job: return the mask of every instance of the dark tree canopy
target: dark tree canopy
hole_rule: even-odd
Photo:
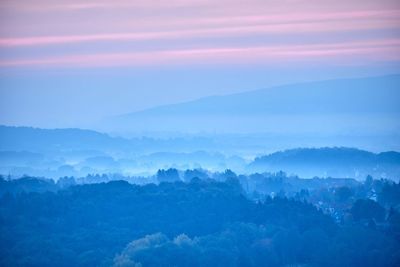
[[[190,182],[162,182],[158,185],[150,184],[142,186],[130,184],[125,181],[114,181],[106,183],[75,185],[72,180],[66,178],[58,185],[46,180],[36,181],[32,178],[19,181],[0,180],[3,192],[0,198],[0,266],[224,266],[397,266],[400,262],[399,216],[396,210],[392,210],[388,219],[388,228],[384,231],[357,223],[342,225],[335,223],[334,218],[305,200],[314,196],[314,191],[303,190],[296,195],[299,199],[293,198],[264,196],[255,201],[250,199],[239,183],[241,178],[228,173],[225,183],[209,179],[192,178]],[[351,210],[355,220],[372,219],[379,223],[385,220],[385,209],[372,200],[357,200]],[[175,169],[161,173],[175,175]]]

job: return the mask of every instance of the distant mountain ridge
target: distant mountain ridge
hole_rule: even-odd
[[[399,113],[398,100],[392,97],[400,95],[400,75],[378,77],[346,79],[330,80],[284,85],[238,93],[227,95],[210,96],[187,102],[161,106],[141,111],[123,115],[121,117],[129,116],[157,114],[159,112],[168,112],[171,114],[180,114],[181,108],[185,108],[193,114],[199,113],[205,111],[203,105],[207,104],[208,112],[216,114],[222,114],[234,112],[235,115],[245,113],[253,114],[261,111],[270,112],[285,113],[290,114],[298,111],[298,108],[303,108],[303,112],[313,112],[317,111],[324,112],[390,112]],[[335,98],[341,99],[340,107],[336,106],[334,102],[323,102],[327,100],[336,100]],[[310,101],[315,100],[312,105],[304,105],[303,99]],[[283,95],[287,95],[287,99],[281,99],[281,103],[274,101]],[[281,104],[284,102],[294,101],[292,106],[285,106]],[[254,101],[252,106],[244,106],[243,103],[248,104],[249,100]],[[222,100],[226,101],[226,106],[220,106]],[[376,104],[369,106],[360,106],[360,104]],[[386,104],[381,101],[387,101]],[[371,95],[364,95],[368,93]]]
[[[350,125],[360,128],[385,131],[388,123],[396,123],[395,119],[400,113],[400,75],[393,75],[380,77],[332,80],[287,85],[223,96],[213,96],[178,104],[161,106],[146,110],[123,115],[104,121],[102,127],[110,129],[126,131],[171,131],[194,132],[240,132],[283,131],[292,130],[305,131],[298,126],[304,125],[312,130],[336,130],[333,128],[345,128]],[[394,127],[396,131],[400,131],[398,122]],[[323,121],[327,122],[325,126],[320,125]],[[337,126],[332,128],[330,124]]]

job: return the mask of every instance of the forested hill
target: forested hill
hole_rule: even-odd
[[[377,176],[389,176],[395,180],[400,178],[400,153],[394,151],[379,153],[374,153],[352,148],[335,147],[331,148],[302,148],[282,151],[259,157],[258,157],[248,166],[252,170],[266,170],[273,171],[284,170],[288,172],[295,173],[303,177],[307,177],[310,175],[314,175],[340,177],[364,177],[369,174]]]

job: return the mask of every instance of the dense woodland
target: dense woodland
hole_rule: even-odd
[[[149,177],[149,183],[141,185],[133,184],[133,177],[125,177],[130,182],[117,179],[124,177],[92,176],[78,179],[65,177],[57,181],[28,177],[15,180],[2,177],[1,181],[0,202],[1,266],[213,266],[398,266],[400,262],[400,184],[384,180],[376,180],[371,177],[362,182],[349,179],[302,179],[295,177],[288,177],[283,173],[269,174],[237,175],[229,170],[223,173],[210,173],[200,170],[181,171],[170,169],[160,171],[153,177]]]

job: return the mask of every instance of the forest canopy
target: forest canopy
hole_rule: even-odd
[[[239,176],[222,180],[193,178],[189,181],[162,182],[158,184],[135,185],[119,180],[102,183],[71,185],[63,188],[50,180],[31,178],[10,181],[2,179],[0,204],[1,266],[59,266],[273,266],[301,265],[306,266],[397,266],[400,262],[400,216],[389,196],[378,202],[366,198],[356,199],[354,190],[378,185],[377,179],[350,187],[350,195],[341,189],[347,198],[335,198],[335,191],[319,189],[313,191],[301,190],[293,196],[260,194],[256,199],[243,188]],[[339,205],[350,205],[339,222],[322,207],[312,202],[324,191],[326,197],[332,196],[328,203]],[[398,190],[398,183],[380,185],[386,191]],[[175,171],[163,171],[159,176],[165,178],[166,174],[176,175]],[[18,182],[18,190],[12,190]],[[227,176],[235,174],[227,172]],[[279,181],[279,177],[271,179]]]

